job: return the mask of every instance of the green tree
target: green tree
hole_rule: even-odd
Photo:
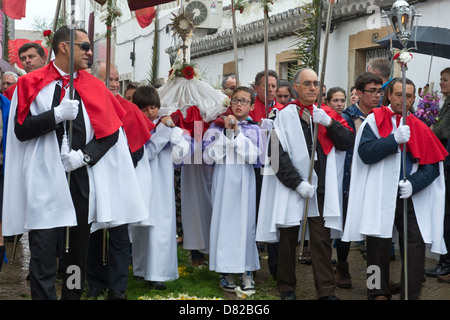
[[[295,48],[295,52],[298,61],[298,65],[290,67],[289,72],[293,75],[298,70],[304,68],[310,68],[317,71],[319,63],[320,43],[320,25],[321,21],[320,16],[320,0],[313,0],[308,3],[303,3],[302,10],[306,15],[302,22],[302,28],[295,32],[295,42],[293,46]]]

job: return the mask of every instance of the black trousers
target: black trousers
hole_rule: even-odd
[[[87,280],[89,288],[106,289],[117,291],[125,292],[128,281],[129,251],[130,242],[128,230],[128,225],[123,225],[108,229],[106,260],[106,264],[103,263],[103,229],[93,232],[90,239],[88,259],[87,270]]]
[[[407,233],[407,243],[408,249],[407,253],[408,263],[408,300],[414,300],[419,298],[421,290],[424,273],[425,261],[425,251],[426,247],[422,237],[420,231],[416,218],[413,205],[411,198],[407,199],[407,224],[408,228]],[[380,238],[367,236],[366,240],[367,246],[367,266],[378,266],[380,269],[380,288],[367,289],[368,299],[370,300],[377,296],[382,295],[391,298],[389,288],[390,247],[391,247],[392,238]],[[398,231],[399,235],[399,244],[402,261],[402,271],[401,280],[402,286],[401,299],[404,299],[405,295],[404,284],[405,286],[404,271],[404,242],[403,219],[403,204],[404,200],[398,198],[396,207],[394,224]],[[368,273],[368,278],[372,275]]]
[[[64,272],[61,299],[64,300],[79,300],[83,292],[86,275],[86,268],[88,252],[90,232],[90,225],[88,222],[88,217],[89,201],[86,195],[90,193],[88,186],[86,193],[87,171],[84,167],[74,171],[70,174],[73,178],[70,186],[70,190],[76,213],[77,225],[69,228],[69,248],[68,252],[64,252],[64,262],[65,270],[74,266],[79,268],[80,273],[79,286],[73,286],[73,272]],[[57,261],[58,235],[61,231],[61,227],[52,229],[32,230],[29,234],[30,256],[30,266],[29,264],[31,296],[33,300],[52,300],[57,299],[55,285],[57,269]],[[64,226],[64,234],[66,230]]]

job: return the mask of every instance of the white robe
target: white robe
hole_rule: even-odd
[[[209,240],[212,210],[211,190],[214,167],[203,163],[199,164],[193,163],[184,165],[181,169],[181,214],[183,230],[183,248],[187,250],[197,250],[205,254],[209,254]]]
[[[144,147],[143,157],[137,164],[135,168],[135,172],[144,201],[147,210],[147,214],[146,218],[141,221],[130,226],[129,230],[131,230],[131,226],[153,226],[155,222],[154,221],[154,216],[152,213],[151,202],[151,198],[147,195],[152,193],[153,187],[152,174],[149,161],[148,160],[148,150]]]
[[[178,278],[178,268],[176,234],[176,217],[174,183],[174,166],[171,152],[176,152],[179,157],[185,156],[189,151],[189,145],[184,139],[180,128],[170,128],[160,123],[147,144],[148,159],[152,176],[152,192],[145,195],[150,198],[150,204],[152,215],[152,226],[136,226],[132,228],[132,241],[133,269],[134,275],[149,281],[170,281]]]
[[[401,165],[401,152],[399,146],[399,151],[374,164],[368,165],[364,164],[357,152],[364,126],[369,125],[375,135],[380,138],[373,113],[365,119],[358,131],[355,141],[355,151],[353,156],[349,198],[345,229],[342,237],[342,241],[362,241],[366,235],[383,238],[391,238],[393,230],[397,196]],[[439,165],[440,175],[429,186],[412,196],[413,203],[417,220],[424,242],[431,245],[431,251],[441,254],[447,253],[443,237],[443,228],[445,200],[445,186],[442,161]],[[393,134],[397,130],[395,118],[393,118]],[[417,171],[417,164],[412,168]]]
[[[261,191],[256,237],[256,241],[267,242],[279,242],[279,228],[301,225],[306,205],[306,200],[298,192],[287,187],[279,181],[274,172],[277,168],[274,162],[269,165],[269,160],[265,160],[266,166],[263,170],[263,179]],[[288,153],[293,164],[304,181],[308,181],[309,175],[310,158],[307,145],[303,133],[296,105],[291,104],[278,112],[273,124],[284,151]],[[325,196],[323,214],[325,226],[331,229],[332,238],[338,237],[342,229],[342,190],[343,168],[346,152],[338,151],[333,147],[327,158],[325,189]],[[319,217],[317,198],[315,194],[308,202],[308,217]],[[317,176],[314,170],[311,185],[317,185]],[[271,148],[273,155],[278,149],[278,144]],[[301,228],[298,236],[301,237]]]
[[[253,166],[256,162],[261,152],[256,143],[248,138],[241,132],[234,139],[226,137],[221,130],[209,128],[205,135],[214,134],[215,140],[206,147],[203,154],[206,164],[214,163],[214,170],[211,193],[213,208],[211,221],[210,240],[209,269],[221,273],[241,273],[260,269],[259,258],[255,240],[256,208],[256,196],[255,173]]]
[[[59,147],[56,135],[54,131],[34,139],[22,142],[18,140],[14,132],[17,103],[17,90],[13,94],[8,126],[8,136],[5,165],[5,185],[3,207],[3,236],[19,234],[36,229],[47,229],[66,226],[73,226],[77,224],[75,211],[72,201],[67,180],[67,176],[61,160]],[[87,167],[90,191],[89,198],[89,214],[88,221],[94,223],[103,223],[107,225],[117,225],[141,221],[146,215],[145,208],[136,179],[125,136],[120,128],[118,142],[92,167]],[[50,110],[56,81],[53,81],[42,89],[31,104],[30,111],[34,116]],[[81,105],[85,121],[86,137],[86,144],[92,139],[94,133],[83,103]]]

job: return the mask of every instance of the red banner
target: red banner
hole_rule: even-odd
[[[156,15],[156,8],[154,7],[149,7],[147,8],[139,9],[135,11],[137,21],[141,28],[145,28],[151,24]]]
[[[131,11],[133,11],[145,8],[151,7],[162,4],[170,2],[172,2],[175,0],[128,0],[128,5]]]
[[[14,19],[19,19],[19,20],[24,17],[25,17],[26,7],[26,0],[3,0],[2,3],[2,9],[3,11],[9,18]]]

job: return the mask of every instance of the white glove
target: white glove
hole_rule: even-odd
[[[404,181],[403,179],[399,181],[399,188],[400,198],[403,199],[411,197],[413,190],[412,185],[408,180]]]
[[[311,198],[314,196],[315,192],[315,186],[312,185],[305,181],[303,181],[297,186],[296,191],[304,198]]]
[[[316,123],[326,126],[330,125],[332,120],[330,116],[322,109],[315,106],[314,105],[313,114],[313,122]]]
[[[402,144],[408,142],[410,138],[410,127],[407,125],[400,125],[397,130],[394,134],[395,142],[396,140],[397,144]]]
[[[67,90],[65,95],[60,105],[54,108],[55,120],[57,124],[65,120],[74,120],[76,117],[78,113],[79,101],[77,100],[70,100],[69,96],[68,95],[69,90]]]
[[[274,120],[270,119],[263,118],[262,120],[261,118],[260,128],[264,130],[271,131],[273,127],[273,121]]]
[[[82,151],[80,150],[74,151],[76,150],[71,150],[69,153],[65,154],[61,154],[61,159],[63,163],[64,168],[66,172],[70,172],[75,170],[87,164],[83,161],[84,156]]]

